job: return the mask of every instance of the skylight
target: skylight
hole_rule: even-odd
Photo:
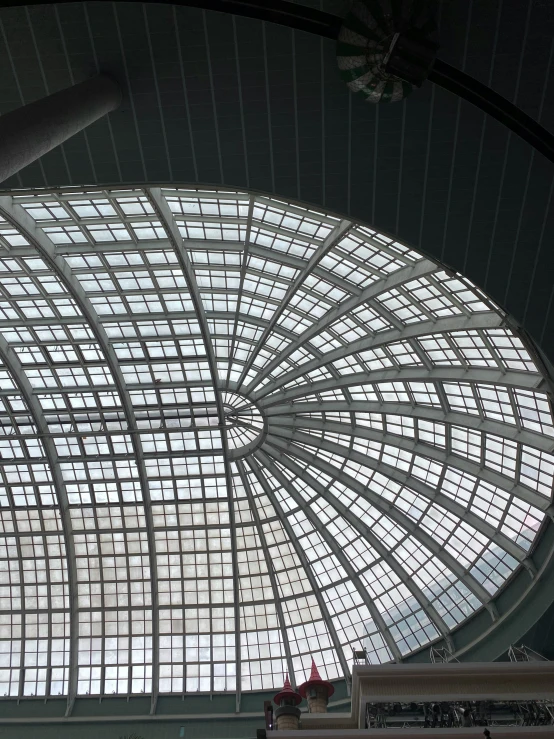
[[[373,663],[398,660],[443,638],[482,607],[495,619],[495,596],[515,571],[525,566],[550,503],[554,470],[554,426],[546,385],[531,350],[513,330],[500,309],[468,281],[368,227],[301,206],[243,192],[151,189],[16,193],[0,197],[0,655],[0,695],[21,696],[212,692],[280,688],[287,672],[301,681],[313,657],[325,679],[349,677],[352,649],[366,647]]]

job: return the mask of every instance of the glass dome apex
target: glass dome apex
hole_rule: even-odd
[[[265,424],[263,415],[257,405],[244,396],[237,393],[226,391],[222,391],[222,399],[224,407],[227,443],[230,458],[237,458],[248,454],[263,441]]]
[[[13,193],[0,196],[0,524],[0,695],[83,695],[279,689],[287,672],[300,681],[314,658],[324,679],[348,678],[352,649],[365,645],[372,661],[399,660],[439,638],[457,647],[455,629],[483,607],[495,618],[495,596],[519,567],[534,573],[529,557],[552,499],[554,429],[546,384],[529,348],[512,329],[501,311],[475,286],[392,239],[334,215],[250,193],[212,190],[147,188]]]

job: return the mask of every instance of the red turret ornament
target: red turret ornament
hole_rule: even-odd
[[[309,712],[312,713],[322,713],[327,712],[327,707],[329,698],[334,692],[334,688],[331,683],[322,679],[320,675],[314,660],[312,658],[311,673],[309,679],[304,683],[298,689],[301,696],[307,699]]]
[[[274,713],[275,719],[276,729],[293,731],[299,729],[300,710],[297,706],[302,700],[302,696],[293,690],[287,673],[283,688],[274,698],[274,702],[278,706]]]

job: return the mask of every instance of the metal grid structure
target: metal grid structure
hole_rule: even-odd
[[[492,700],[472,701],[451,700],[438,702],[385,703],[366,706],[366,729],[377,729],[422,728],[429,729],[464,728],[476,726],[505,727],[540,726],[552,726],[554,722],[554,707],[550,701],[540,700],[518,700],[508,701]]]
[[[325,679],[349,678],[349,655],[362,648],[371,664],[399,659],[440,639],[451,649],[450,632],[482,607],[496,619],[495,595],[521,566],[536,576],[529,554],[545,516],[551,515],[554,430],[546,384],[531,350],[512,329],[504,314],[471,283],[368,227],[264,196],[229,191],[180,189],[103,190],[59,192],[21,191],[0,197],[1,521],[0,696],[68,695],[68,711],[77,695],[151,693],[154,711],[158,693],[237,691],[281,687],[286,672],[300,682],[313,657]]]

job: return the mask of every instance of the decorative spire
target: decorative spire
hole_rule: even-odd
[[[285,678],[283,689],[274,697],[275,704],[279,706],[285,702],[289,705],[298,705],[302,700],[301,695],[293,690],[289,678],[288,673]]]
[[[301,696],[307,699],[310,713],[319,713],[326,712],[329,697],[334,693],[334,688],[331,683],[322,679],[314,660],[312,657],[310,677],[306,682],[299,686],[298,690]]]
[[[319,672],[314,659],[312,657],[310,678],[298,688],[300,694],[305,698],[307,697],[307,691],[311,688],[318,686],[323,687],[327,689],[327,696],[330,697],[334,692],[334,687],[330,682],[323,680]]]
[[[322,683],[322,679],[315,663],[315,661],[312,657],[311,669],[311,673],[308,682],[318,681]]]

